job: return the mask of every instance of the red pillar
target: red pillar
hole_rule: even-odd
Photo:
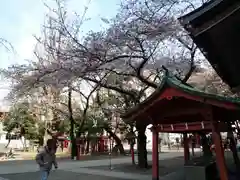
[[[155,128],[152,128],[152,180],[159,180],[159,161],[158,146],[159,136],[158,138],[158,133]]]
[[[215,146],[216,157],[217,163],[219,169],[220,177],[221,180],[228,180],[228,176],[227,171],[225,160],[223,147],[222,146],[220,132],[219,133],[217,122],[213,122],[213,119],[212,121],[212,133],[213,139]]]
[[[184,156],[185,164],[190,158],[189,143],[189,142],[187,134],[188,133],[184,133],[183,135],[184,149]]]

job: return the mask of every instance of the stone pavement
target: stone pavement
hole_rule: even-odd
[[[151,176],[147,175],[143,175],[127,173],[119,172],[103,171],[99,171],[93,170],[89,171],[88,169],[82,168],[77,171],[78,172],[71,171],[67,171],[59,170],[55,171],[50,174],[49,180],[73,180],[77,179],[86,180],[90,180],[87,178],[94,178],[100,180],[148,180],[152,178]],[[36,180],[40,179],[40,175],[39,172],[26,172],[26,173],[6,174],[1,175],[0,180]],[[184,176],[183,172],[178,172],[176,173],[170,174],[161,178],[160,176],[160,180],[182,180]]]
[[[117,178],[111,177],[101,176],[97,175],[83,174],[70,172],[59,170],[60,171],[55,171],[50,174],[49,179],[50,180],[79,180],[77,179],[86,180],[94,179],[103,180],[122,180]],[[28,173],[21,173],[15,174],[1,175],[3,176],[1,177],[5,179],[1,179],[0,180],[36,180],[40,179],[40,176],[38,172],[30,172]]]
[[[159,161],[159,172],[160,176],[164,176],[171,173],[178,171],[178,170],[183,168],[184,160],[184,158],[182,157],[176,157],[174,158],[162,160]],[[152,170],[151,165],[152,167],[152,162],[150,161],[147,163],[149,164],[149,168],[144,169],[140,168],[137,166],[132,165],[132,163],[120,164],[114,164],[112,167],[112,171],[115,172],[133,173],[145,175],[150,175],[152,174]],[[105,171],[110,169],[110,167],[109,165],[105,166],[104,165],[100,166],[88,167],[88,169],[102,170],[106,170]]]
[[[109,159],[101,159],[103,160],[83,161],[77,161],[65,160],[59,161],[59,170],[53,171],[49,180],[64,180],[68,179],[70,180],[79,179],[86,180],[83,178],[95,177],[95,178],[111,180],[125,179],[130,180],[130,179],[135,180],[147,180],[151,179],[151,174],[143,174],[139,173],[129,172],[116,171],[108,169],[98,169],[93,167],[105,166],[109,166]],[[4,162],[0,163],[0,177],[6,178],[3,180],[16,180],[16,178],[19,180],[37,180],[39,176],[38,167],[34,161],[13,161],[11,162]],[[160,153],[159,158],[162,160],[182,156],[182,152],[175,152],[171,153]],[[131,157],[125,157],[121,158],[112,159],[112,166],[122,164],[131,163]],[[168,179],[172,179],[172,176],[176,176],[179,177],[179,173],[173,173],[169,174],[161,179],[165,180]],[[151,160],[151,155],[148,155],[148,159]]]

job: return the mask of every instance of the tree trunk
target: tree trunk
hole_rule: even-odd
[[[88,138],[87,137],[86,144],[86,152],[84,153],[89,154],[90,144],[90,142]]]
[[[71,149],[71,159],[75,159],[73,158],[75,157],[77,153],[77,149],[76,140],[74,134],[74,121],[73,117],[72,102],[72,92],[71,87],[69,87],[68,92],[68,109],[69,113],[70,127],[70,133]]]
[[[28,150],[26,140],[24,136],[24,146],[26,151],[28,151],[27,148]]]
[[[23,152],[25,152],[26,147],[25,146],[24,139],[23,141],[24,136],[22,136],[21,135],[20,140],[23,146]]]
[[[74,158],[76,155],[76,147],[77,149],[76,144],[76,140],[74,136],[74,124],[73,119],[72,121],[70,117],[70,134],[71,148],[71,159],[75,159]]]
[[[158,145],[159,153],[161,153],[161,141]]]
[[[143,125],[136,127],[138,132],[137,141],[138,157],[138,166],[141,168],[148,168],[147,151],[146,146],[146,142],[147,138],[145,134],[146,126],[141,126]]]
[[[11,141],[11,137],[10,139],[9,137],[7,145],[6,144],[5,148],[9,148],[8,147]]]
[[[43,146],[44,144],[44,138],[42,137],[40,137],[38,138],[39,146]]]
[[[135,159],[134,155],[135,157],[134,150],[134,143],[131,142],[130,145],[130,153],[132,157],[131,156],[132,160],[132,164],[135,165]]]
[[[116,145],[121,155],[125,155],[125,151],[123,147],[121,139],[114,133],[113,133],[109,127],[104,127],[104,128],[107,132],[108,134],[109,132],[110,137],[112,137],[116,143]]]
[[[201,141],[203,152],[203,156],[206,157],[212,157],[212,152],[211,152],[207,137],[206,138],[206,134],[202,133],[199,133],[199,134],[201,137]]]

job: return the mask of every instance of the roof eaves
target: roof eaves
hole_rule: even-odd
[[[193,11],[192,11],[189,13],[179,18],[178,18],[182,25],[186,25],[190,22],[196,18],[200,17],[202,15],[208,11],[215,7],[219,4],[225,0],[212,0],[204,4],[198,8]]]
[[[169,79],[168,84],[172,87],[193,95],[198,96],[205,98],[206,98],[219,101],[223,101],[228,102],[234,104],[238,106],[240,106],[240,98],[227,97],[213,94],[210,94],[195,88],[190,86],[187,86],[183,84],[179,81],[180,82],[172,80],[174,79]]]
[[[122,119],[125,119],[125,121],[129,121],[127,120],[132,118],[131,117],[135,114],[133,113],[137,113],[139,109],[140,109],[144,111],[146,110],[146,105],[151,104],[151,102],[153,102],[162,92],[165,87],[166,84],[168,84],[168,79],[167,81],[168,77],[166,76],[165,76],[157,89],[147,98],[136,106],[131,109],[123,114],[121,116]]]

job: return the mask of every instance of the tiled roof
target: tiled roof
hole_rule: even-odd
[[[145,100],[138,105],[126,112],[120,117],[124,118],[122,119],[130,117],[132,115],[140,109],[144,108],[146,106],[159,97],[163,91],[166,87],[174,88],[187,93],[194,96],[203,97],[203,98],[225,102],[227,102],[235,105],[240,107],[240,98],[230,97],[222,96],[214,94],[207,93],[191,86],[187,84],[184,84],[174,76],[165,76],[163,79],[163,80],[159,86],[153,94],[151,95]]]

